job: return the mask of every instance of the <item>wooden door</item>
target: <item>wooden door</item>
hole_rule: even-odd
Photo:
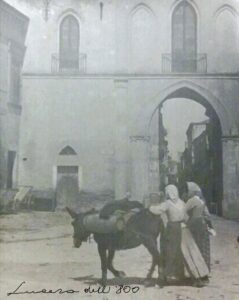
[[[78,166],[58,166],[57,169],[57,178],[56,199],[56,207],[59,209],[63,208],[66,206],[68,206],[74,209],[79,201],[79,192],[78,171]]]

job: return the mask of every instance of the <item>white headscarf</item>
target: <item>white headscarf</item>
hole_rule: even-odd
[[[198,197],[202,198],[202,192],[200,187],[194,182],[187,182],[187,186],[189,194],[190,197],[191,195],[191,197],[195,195],[200,196]]]
[[[171,184],[171,185],[166,186],[165,190],[166,198],[168,198],[173,201],[177,201],[179,198],[178,190],[176,186]]]

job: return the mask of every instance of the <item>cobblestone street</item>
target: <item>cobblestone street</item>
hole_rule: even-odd
[[[212,271],[209,285],[200,289],[189,286],[169,286],[162,288],[156,287],[145,288],[142,283],[150,264],[150,257],[145,248],[141,246],[132,250],[116,252],[115,263],[116,268],[126,271],[127,277],[121,280],[115,279],[109,273],[109,280],[110,290],[108,294],[89,294],[84,290],[90,286],[95,289],[98,285],[96,283],[100,276],[100,262],[97,251],[96,244],[92,242],[84,243],[80,249],[72,248],[72,229],[70,224],[71,220],[66,213],[31,212],[12,215],[1,216],[0,274],[0,299],[19,299],[23,300],[34,299],[106,299],[173,299],[178,300],[189,299],[223,299],[234,300],[239,299],[239,271],[238,267],[239,255],[239,246],[236,241],[239,230],[239,223],[222,219],[217,217],[213,219],[217,232],[217,236],[211,239],[212,243]],[[44,289],[73,289],[80,292],[75,294],[49,295],[40,294],[28,295],[12,295],[8,298],[7,293],[13,291],[24,281],[20,291],[38,291]],[[121,284],[130,285],[131,287],[140,286],[139,291],[135,294],[131,292],[118,294],[116,286]]]

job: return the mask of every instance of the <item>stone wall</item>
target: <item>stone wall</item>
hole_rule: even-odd
[[[18,185],[31,185],[38,189],[48,189],[55,188],[57,184],[57,167],[63,165],[59,160],[59,153],[66,146],[72,147],[77,155],[74,160],[65,160],[63,166],[77,167],[79,190],[97,191],[114,190],[116,199],[122,198],[129,190],[135,199],[142,200],[149,191],[148,172],[149,150],[149,124],[155,109],[168,98],[183,97],[197,101],[206,107],[210,107],[219,117],[222,129],[222,135],[231,138],[238,135],[238,119],[239,111],[238,98],[239,90],[237,73],[239,68],[237,33],[239,2],[232,0],[230,5],[225,1],[190,1],[197,17],[197,53],[204,61],[203,69],[191,74],[171,74],[171,66],[164,66],[164,57],[172,58],[172,15],[175,8],[182,1],[166,0],[146,0],[142,3],[137,0],[106,0],[101,7],[99,1],[55,0],[50,1],[47,10],[42,1],[18,0],[6,0],[30,18],[30,23],[26,43],[27,48],[23,70],[22,95],[22,113],[20,129],[20,146],[18,180]],[[83,72],[62,73],[52,69],[53,64],[52,55],[59,56],[59,30],[61,22],[67,14],[74,16],[79,23],[80,31],[80,53],[86,56],[86,66]],[[226,145],[224,149],[224,179],[225,213],[237,206],[238,188],[234,182],[236,177],[233,167],[238,161],[238,148]],[[14,123],[11,128],[17,128],[18,123]]]
[[[18,152],[19,132],[21,108],[20,103],[20,77],[21,69],[25,52],[24,44],[28,25],[28,18],[4,2],[0,1],[0,79],[0,188],[11,188],[16,187],[17,167],[16,160]],[[9,171],[9,152],[16,155],[13,167],[13,172]]]
[[[52,54],[59,54],[59,26],[64,17],[70,14],[77,18],[80,28],[80,52],[87,55],[87,73],[93,74],[98,73],[110,74],[115,73],[138,73],[155,74],[162,73],[163,54],[171,54],[172,15],[175,8],[182,1],[168,0],[146,0],[142,2],[135,0],[105,0],[101,11],[100,1],[76,0],[69,1],[65,0],[50,0],[47,12],[43,1],[30,0],[5,0],[25,14],[31,19],[26,43],[27,47],[27,53],[24,66],[24,72],[39,73],[51,73],[52,61]],[[206,54],[207,58],[206,66],[208,73],[230,73],[239,71],[238,26],[239,18],[238,14],[239,8],[239,3],[235,0],[229,2],[221,0],[219,1],[195,0],[190,2],[197,16],[197,54]]]

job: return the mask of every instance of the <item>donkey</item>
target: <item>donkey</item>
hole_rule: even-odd
[[[124,277],[125,273],[122,271],[116,270],[113,265],[113,260],[116,250],[123,250],[135,248],[142,244],[147,248],[152,257],[152,262],[144,283],[146,286],[150,286],[152,275],[157,264],[158,267],[158,278],[159,282],[163,278],[161,265],[161,258],[157,246],[157,238],[160,232],[162,232],[164,227],[161,217],[154,215],[147,209],[142,209],[131,217],[127,223],[125,230],[114,233],[108,233],[104,234],[100,233],[93,233],[94,239],[96,241],[101,262],[102,277],[99,283],[105,286],[107,282],[107,268],[116,277]],[[66,208],[73,219],[72,225],[74,230],[73,237],[73,241],[74,247],[79,248],[84,240],[85,242],[92,232],[89,232],[84,226],[83,220],[85,216],[96,212],[93,210],[83,213],[77,213],[70,208]]]

